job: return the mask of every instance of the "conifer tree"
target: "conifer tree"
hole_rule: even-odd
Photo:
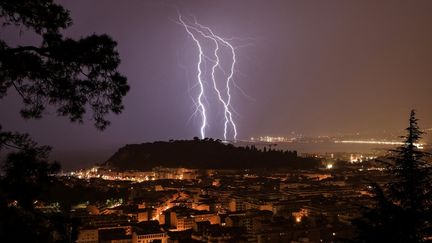
[[[358,236],[355,242],[395,242],[412,243],[432,241],[432,183],[432,168],[430,163],[425,160],[431,155],[420,149],[420,140],[423,134],[418,125],[418,120],[413,109],[410,115],[408,128],[406,128],[407,135],[402,137],[405,143],[398,148],[390,150],[391,154],[384,162],[386,168],[386,172],[389,177],[389,182],[382,187],[376,184],[372,185],[375,203],[374,208],[367,208],[365,213],[362,218],[354,220],[354,224],[358,229]]]

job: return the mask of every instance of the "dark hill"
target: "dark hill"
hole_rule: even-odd
[[[127,145],[121,148],[110,158],[106,161],[104,165],[116,170],[149,170],[156,166],[171,167],[182,167],[203,169],[207,169],[264,168],[312,168],[318,166],[319,161],[312,158],[304,158],[298,157],[296,151],[287,151],[267,149],[259,150],[253,146],[240,147],[236,147],[231,144],[224,144],[219,140],[207,139],[203,140],[197,139],[192,140],[172,140],[168,142],[158,142]]]

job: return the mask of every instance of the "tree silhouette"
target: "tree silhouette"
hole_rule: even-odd
[[[92,119],[97,129],[105,129],[110,122],[104,117],[111,112],[117,114],[123,110],[122,101],[129,89],[126,78],[117,71],[120,61],[119,55],[116,49],[117,43],[107,35],[92,35],[78,39],[65,38],[61,31],[71,25],[72,21],[68,11],[51,0],[0,0],[0,18],[3,26],[15,26],[38,36],[41,41],[38,45],[11,45],[0,38],[0,99],[5,97],[13,88],[20,96],[24,105],[20,112],[23,118],[41,118],[44,110],[49,106],[55,107],[58,115],[67,117],[73,122],[82,122],[87,110],[91,110]],[[50,147],[37,145],[28,135],[4,131],[0,124],[0,153],[8,149],[12,150],[4,162],[0,176],[0,240],[7,242],[37,242],[70,241],[67,228],[70,223],[65,215],[50,215],[44,214],[34,208],[34,203],[40,196],[55,180],[51,175],[60,169],[59,163],[48,163]]]
[[[359,230],[357,242],[402,242],[406,243],[415,242],[425,242],[427,238],[432,236],[432,188],[431,190],[432,174],[431,165],[425,161],[425,157],[431,155],[420,150],[418,146],[422,133],[418,125],[418,120],[415,115],[415,111],[411,110],[408,129],[406,127],[407,135],[403,136],[405,143],[396,149],[389,151],[393,154],[385,161],[381,161],[386,165],[387,172],[391,179],[389,183],[382,187],[376,184],[373,185],[373,190],[375,203],[375,207],[366,209],[363,217],[354,221]]]
[[[116,47],[116,42],[106,35],[93,35],[76,40],[62,36],[61,30],[71,25],[70,13],[60,5],[54,4],[52,0],[2,0],[0,4],[0,17],[5,21],[4,25],[12,25],[23,26],[32,31],[42,39],[41,44],[37,46],[10,46],[4,41],[0,39],[0,98],[4,97],[10,88],[14,88],[22,98],[25,107],[20,111],[24,118],[40,118],[47,104],[57,107],[57,113],[62,116],[67,116],[72,121],[82,122],[87,106],[92,110],[95,126],[102,130],[110,123],[103,117],[110,112],[120,113],[123,108],[122,100],[129,88],[125,78],[117,70],[120,60]]]
[[[197,139],[190,140],[175,140],[168,142],[158,142],[138,144],[130,144],[121,148],[103,164],[111,169],[120,170],[149,170],[157,166],[170,167],[182,167],[202,169],[241,169],[264,168],[273,169],[282,168],[305,169],[317,168],[320,164],[320,160],[315,158],[304,158],[298,157],[296,151],[270,150],[258,150],[255,146],[249,147],[234,146],[231,144],[225,144],[219,140],[203,139]]]
[[[51,215],[42,213],[34,208],[34,202],[39,199],[42,193],[49,188],[55,179],[49,174],[58,172],[60,166],[56,163],[51,163],[47,162],[49,149],[48,147],[34,147],[15,151],[9,154],[2,168],[5,174],[0,181],[0,237],[6,242],[52,242],[56,240],[67,240],[68,231],[66,230],[69,220],[65,215]],[[57,238],[53,237],[57,234]]]

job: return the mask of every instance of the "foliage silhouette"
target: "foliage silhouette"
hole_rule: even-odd
[[[25,106],[21,111],[22,116],[26,118],[40,118],[47,104],[57,107],[57,115],[66,116],[73,122],[82,122],[87,106],[93,111],[93,119],[96,127],[103,130],[109,123],[104,116],[110,112],[120,113],[123,108],[122,99],[129,89],[125,78],[117,70],[120,63],[119,53],[115,50],[117,44],[108,35],[98,35],[94,34],[77,40],[63,37],[60,31],[72,24],[68,10],[50,0],[27,1],[23,0],[2,0],[0,4],[0,17],[5,20],[5,24],[23,26],[42,38],[41,44],[37,46],[10,46],[4,41],[0,39],[0,98],[5,97],[11,86],[19,93]]]
[[[356,242],[402,242],[407,243],[426,242],[428,237],[432,237],[432,190],[430,186],[432,181],[432,167],[425,159],[429,154],[420,150],[416,145],[419,143],[422,133],[418,125],[418,120],[415,115],[415,111],[413,109],[410,115],[409,126],[406,130],[408,134],[404,137],[405,143],[396,149],[391,150],[392,155],[383,162],[391,181],[382,187],[376,184],[372,184],[372,190],[374,197],[375,206],[371,208],[365,208],[363,217],[356,219],[353,223],[358,229],[358,236]]]
[[[63,36],[62,31],[72,24],[69,12],[60,5],[50,0],[0,0],[0,16],[2,27],[15,26],[31,32],[41,40],[39,45],[11,45],[0,38],[0,99],[5,97],[14,88],[21,98],[24,105],[20,112],[23,118],[41,118],[43,113],[48,106],[55,107],[58,115],[67,117],[73,122],[82,122],[87,110],[91,110],[92,119],[97,129],[105,129],[110,123],[105,117],[111,112],[117,114],[123,110],[122,101],[129,89],[126,78],[117,71],[120,61],[119,55],[116,49],[117,43],[107,35],[93,35],[75,40]],[[51,148],[47,146],[40,146],[30,139],[29,135],[4,131],[0,124],[0,152],[11,151],[4,162],[0,176],[0,239],[7,242],[38,242],[71,241],[71,233],[69,228],[72,223],[65,215],[57,214],[50,215],[42,213],[34,207],[34,202],[42,198],[57,181],[51,175],[60,169],[59,163],[48,163],[48,156]]]
[[[179,140],[167,142],[160,142],[137,144],[127,145],[119,149],[105,164],[112,168],[122,170],[148,170],[156,166],[173,167],[204,168],[223,169],[262,168],[314,168],[318,166],[320,161],[312,158],[300,158],[295,151],[286,151],[270,149],[268,150],[259,150],[254,146],[236,147],[231,144],[225,144],[218,140],[213,140],[205,139],[203,140],[196,139],[192,140]]]

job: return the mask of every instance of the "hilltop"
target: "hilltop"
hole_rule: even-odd
[[[229,169],[268,168],[272,169],[283,168],[303,169],[317,167],[319,164],[319,160],[311,158],[304,158],[298,157],[296,151],[287,151],[271,149],[266,149],[260,150],[253,146],[237,147],[232,144],[228,144],[224,143],[219,140],[194,138],[194,140],[171,140],[167,142],[160,141],[151,143],[133,144],[128,144],[121,148],[106,161],[103,165],[112,169],[119,170],[149,170],[157,166],[170,167],[182,167],[202,169]]]

